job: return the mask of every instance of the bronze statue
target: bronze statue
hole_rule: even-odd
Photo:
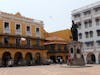
[[[78,41],[78,32],[77,28],[78,28],[77,24],[74,23],[74,21],[72,21],[72,25],[71,30],[73,41]]]

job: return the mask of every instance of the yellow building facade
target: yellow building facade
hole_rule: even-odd
[[[49,33],[48,32],[48,36],[56,36],[61,38],[65,40],[67,42],[65,43],[70,43],[72,40],[73,42],[72,37],[71,30],[69,29],[66,29],[57,31]]]
[[[33,19],[25,17],[24,17],[19,13],[13,14],[9,14],[4,12],[0,12],[0,59],[1,63],[0,64],[4,66],[7,66],[10,59],[14,60],[14,64],[17,65],[23,65],[23,63],[27,65],[31,65],[35,63],[41,64],[40,63],[41,58],[47,58],[47,50],[44,49],[43,44],[45,39],[44,35],[43,22],[38,20]]]

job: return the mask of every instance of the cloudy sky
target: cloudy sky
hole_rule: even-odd
[[[44,27],[46,31],[51,32],[60,30],[67,29],[67,28],[70,29],[71,25],[71,11],[73,10],[89,4],[99,1],[100,0],[0,0],[0,11],[11,13],[16,14],[14,13],[19,12],[24,16],[29,17],[35,19],[41,20],[44,21]]]

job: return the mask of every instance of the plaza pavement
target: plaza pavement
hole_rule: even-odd
[[[36,66],[22,67],[12,67],[4,68],[0,68],[0,75],[100,75],[100,65],[95,65],[97,64],[93,65],[87,65],[82,67],[76,66],[70,66],[72,67],[65,65],[67,64],[61,64],[63,65],[57,64],[54,65],[53,63],[52,65],[48,65]]]

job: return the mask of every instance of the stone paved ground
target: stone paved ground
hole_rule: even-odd
[[[83,67],[73,66],[71,67],[64,64],[62,65],[56,64],[58,65],[51,65],[41,66],[37,66],[23,67],[12,67],[4,68],[0,68],[0,75],[100,75],[100,65],[87,65]]]

